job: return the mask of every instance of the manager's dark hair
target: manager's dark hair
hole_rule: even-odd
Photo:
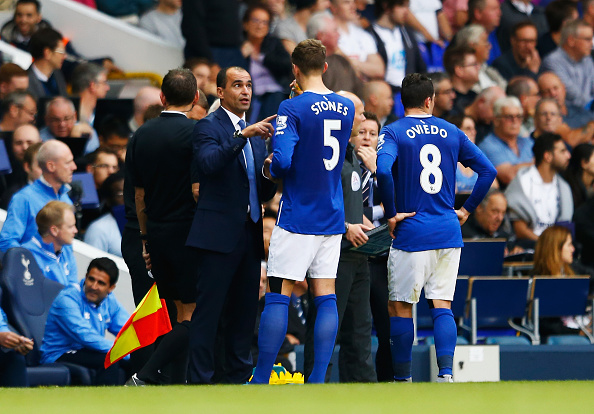
[[[162,83],[161,90],[168,104],[176,106],[187,105],[191,104],[195,97],[197,89],[197,84],[194,74],[188,69],[180,68],[170,70],[165,76]]]
[[[237,71],[244,72],[248,72],[244,68],[237,66],[229,66],[231,67],[226,67],[221,69],[218,73],[216,79],[216,86],[218,87],[225,88],[227,83],[227,75],[229,70],[233,69]]]
[[[87,269],[87,275],[89,274],[90,270],[94,268],[100,271],[102,271],[108,274],[110,279],[110,286],[113,286],[118,281],[119,275],[119,270],[117,266],[114,261],[106,257],[102,257],[100,258],[96,258],[91,261]]]
[[[402,84],[401,97],[402,103],[405,109],[412,108],[420,108],[424,107],[424,102],[426,98],[432,98],[434,94],[434,89],[433,84],[430,78],[424,75],[417,73],[413,73],[408,75],[403,79]]]
[[[554,150],[555,143],[562,140],[562,137],[558,134],[545,132],[536,139],[533,146],[533,152],[535,160],[535,165],[538,167],[542,162],[544,158],[544,154],[547,152],[553,152]]]

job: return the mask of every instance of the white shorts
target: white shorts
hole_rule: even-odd
[[[422,289],[425,288],[425,299],[453,300],[459,266],[461,248],[440,249],[414,252],[409,252],[391,248],[388,263],[388,278],[389,300],[411,303],[418,303]]]
[[[267,269],[268,276],[299,281],[303,281],[307,273],[308,278],[335,279],[339,260],[342,235],[313,235],[292,233],[276,225],[271,236]]]

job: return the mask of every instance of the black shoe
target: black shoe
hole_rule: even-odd
[[[130,377],[130,379],[123,385],[126,386],[145,386],[146,384],[146,382],[141,380],[138,378],[136,373]]]

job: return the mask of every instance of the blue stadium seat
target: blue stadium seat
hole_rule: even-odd
[[[524,317],[527,304],[529,281],[527,277],[514,278],[492,277],[470,277],[469,282],[469,304],[465,327],[470,331],[470,344],[476,344],[479,336],[497,336],[511,334],[515,335],[515,331],[511,327],[510,323],[511,319]],[[486,328],[490,330],[488,334],[477,330]]]
[[[471,240],[465,239],[461,252],[459,271],[458,275],[477,276],[501,276],[503,271],[504,251],[506,244],[506,239],[485,239]]]
[[[532,322],[531,328],[534,343],[540,343],[539,328],[539,318],[558,317],[584,315],[588,304],[588,300],[590,280],[589,276],[554,277],[548,276],[536,276],[532,278],[531,292],[532,301],[528,310],[528,321]],[[587,337],[590,343],[594,343],[594,339],[584,326],[580,327]]]
[[[573,335],[550,335],[547,339],[547,345],[566,345],[570,346],[575,345],[590,345],[590,341],[585,336]]]
[[[33,256],[26,248],[12,248],[7,251],[3,259],[4,266],[0,275],[0,283],[6,296],[4,309],[10,322],[19,333],[34,340],[34,348],[26,357],[27,365],[31,367],[40,367],[40,348],[43,338],[45,325],[49,310],[54,299],[63,288],[61,284],[46,278],[39,268]],[[82,378],[81,385],[92,385],[93,373],[83,367],[76,366],[68,367],[64,364],[49,364],[42,367],[58,367],[62,373],[65,368],[70,372],[72,378]],[[49,375],[40,375],[36,377],[41,381],[50,381],[53,377]]]
[[[60,386],[69,385],[71,381],[70,372],[67,367],[57,364],[48,364],[43,366],[31,367],[26,368],[28,382],[29,386],[48,385],[56,385]],[[0,286],[0,304],[3,304],[2,299],[2,290]],[[15,329],[9,324],[8,326],[11,331],[17,333],[17,330]]]
[[[523,336],[490,336],[485,339],[485,344],[490,345],[526,345],[531,346],[531,341]]]

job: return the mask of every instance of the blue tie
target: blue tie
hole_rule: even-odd
[[[259,221],[261,214],[261,206],[258,200],[258,196],[256,182],[254,159],[253,152],[248,138],[246,144],[243,149],[243,154],[246,161],[246,168],[249,184],[249,195],[250,217],[254,223]],[[242,131],[246,126],[245,120],[239,120],[239,126]]]

